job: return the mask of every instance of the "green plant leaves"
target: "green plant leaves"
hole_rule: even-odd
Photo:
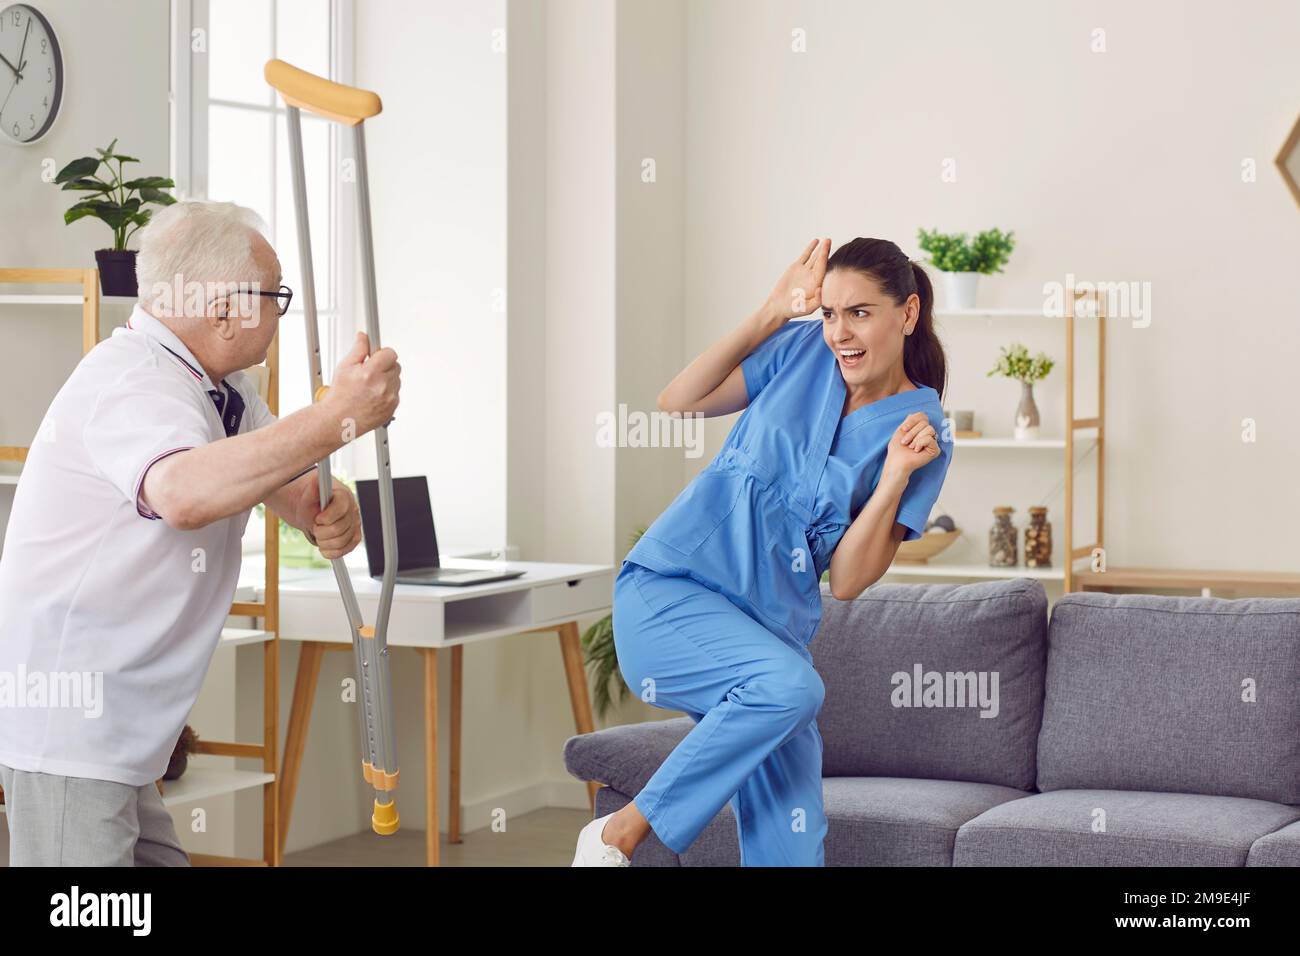
[[[993,228],[980,232],[971,241],[964,232],[946,234],[922,228],[918,230],[918,241],[922,250],[929,254],[932,264],[942,272],[976,272],[987,274],[1002,272],[1015,246],[1014,233]]]
[[[134,179],[123,184],[123,188],[130,190],[174,188],[175,184],[173,180],[167,177],[154,176]]]
[[[103,200],[85,200],[78,203],[64,213],[65,225],[87,216],[92,216],[101,220],[115,230],[119,229],[131,222],[139,210],[141,200],[132,198],[124,204]]]
[[[57,184],[65,183],[70,180],[91,176],[96,172],[101,162],[93,157],[84,157],[71,162],[58,173],[53,181]]]
[[[167,191],[176,187],[173,179],[162,176],[145,176],[123,182],[120,173],[122,163],[139,162],[136,158],[115,153],[117,139],[106,148],[96,148],[100,158],[85,157],[72,161],[59,172],[54,181],[64,190],[98,193],[101,198],[81,200],[64,213],[65,225],[87,217],[100,219],[114,231],[114,250],[123,250],[132,233],[150,222],[151,212],[141,207],[147,204],[166,206],[175,203],[176,199]],[[97,178],[101,166],[107,171],[104,179]]]
[[[1034,382],[1045,378],[1054,367],[1055,361],[1042,352],[1031,358],[1027,349],[1023,344],[1015,343],[1010,346],[1002,346],[1000,358],[994,368],[988,372],[987,376],[1000,375],[1023,382]]]
[[[63,184],[62,189],[66,191],[90,191],[104,193],[110,192],[113,187],[109,184],[96,179],[85,178],[71,179]]]
[[[154,203],[162,205],[169,205],[174,204],[177,200],[169,194],[158,189],[152,188],[144,188],[140,190],[141,199],[147,203]]]

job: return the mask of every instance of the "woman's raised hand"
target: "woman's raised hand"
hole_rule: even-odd
[[[768,310],[784,320],[808,315],[820,308],[821,287],[825,275],[831,239],[814,239],[785,271],[773,289],[767,300]]]

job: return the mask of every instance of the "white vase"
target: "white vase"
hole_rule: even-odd
[[[1022,394],[1016,413],[1014,436],[1016,440],[1025,441],[1037,440],[1039,436],[1040,416],[1034,397],[1032,382],[1022,382]]]
[[[974,309],[976,305],[976,295],[980,272],[944,272],[945,295],[946,307],[950,309]]]

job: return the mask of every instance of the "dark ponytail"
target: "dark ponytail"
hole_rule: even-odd
[[[930,277],[921,265],[908,259],[897,245],[887,240],[866,238],[857,238],[839,247],[828,260],[827,272],[837,269],[853,269],[867,275],[879,284],[883,292],[900,305],[914,292],[919,298],[919,316],[913,331],[905,338],[903,359],[905,373],[915,384],[933,387],[942,399],[946,384],[946,361],[943,347],[934,330],[933,315],[934,294]]]

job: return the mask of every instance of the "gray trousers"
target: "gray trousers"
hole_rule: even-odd
[[[154,784],[137,787],[109,781],[21,771],[0,764],[0,785],[3,789],[10,840],[10,866],[189,866],[190,860],[180,844],[173,823]]]

